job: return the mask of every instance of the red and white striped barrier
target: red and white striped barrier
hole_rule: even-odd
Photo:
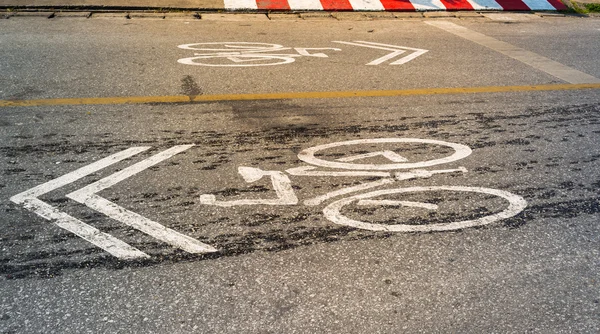
[[[447,10],[451,11],[462,10],[487,10],[510,11],[551,10],[564,10],[568,8],[558,0],[224,0],[226,9],[233,10],[296,10],[325,11],[434,11]]]

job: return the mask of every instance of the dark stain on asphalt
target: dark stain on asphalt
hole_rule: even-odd
[[[190,100],[194,98],[195,96],[202,95],[202,90],[198,84],[196,82],[192,76],[188,75],[187,75],[183,77],[181,81],[181,85],[182,93],[190,97]]]

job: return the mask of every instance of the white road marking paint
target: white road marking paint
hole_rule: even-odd
[[[320,204],[327,200],[338,196],[347,194],[359,191],[361,191],[380,186],[396,182],[392,179],[387,179],[383,179],[367,183],[360,184],[356,186],[348,187],[344,188],[307,200],[304,201],[304,205],[311,206],[315,206]]]
[[[402,58],[390,63],[390,65],[400,65],[408,62],[429,51],[427,50],[393,45],[370,42],[362,41],[349,42],[339,41],[333,41],[334,43],[338,43],[356,46],[379,49],[393,52],[389,54],[374,60],[365,65],[378,65],[384,62],[394,58],[406,52],[406,50],[414,51],[414,52]]]
[[[476,187],[448,186],[432,186],[428,187],[413,187],[381,190],[353,196],[336,201],[330,204],[324,208],[323,213],[327,219],[337,224],[375,231],[413,232],[448,231],[489,224],[499,220],[509,218],[518,214],[527,206],[527,202],[521,197],[512,193],[496,189]],[[341,214],[340,210],[345,206],[353,202],[384,195],[415,192],[440,191],[440,190],[464,192],[473,192],[493,195],[506,199],[509,204],[506,209],[498,213],[476,219],[457,222],[432,224],[428,225],[409,225],[403,224],[391,225],[368,223],[351,219]]]
[[[537,10],[553,10],[551,11],[557,10],[546,0],[523,0],[524,3],[530,8]]]
[[[323,10],[323,6],[319,0],[288,0],[288,2],[289,6],[295,10]]]
[[[328,55],[323,53],[311,53],[307,50],[324,50],[341,51],[341,49],[337,48],[293,48],[300,54],[298,55],[315,57],[326,58],[328,57]]]
[[[127,259],[148,258],[149,256],[143,252],[108,234],[104,233],[93,227],[73,217],[38,199],[37,197],[76,181],[84,177],[118,162],[149,149],[151,147],[134,147],[117,153],[57,178],[9,198],[16,204],[22,204],[25,208],[34,212],[45,219],[52,221],[58,226],[76,235],[100,248],[114,256],[121,259]]]
[[[338,161],[345,162],[349,162],[373,157],[382,156],[393,162],[398,162],[396,163],[404,162],[408,162],[408,159],[392,151],[386,150],[385,151],[373,152],[352,156],[336,159]]]
[[[503,7],[499,5],[496,1],[492,0],[467,0],[475,10],[503,10]]]
[[[295,61],[294,57],[298,57],[300,55],[281,55],[269,54],[247,53],[248,54],[225,55],[213,54],[215,55],[203,55],[179,59],[178,63],[189,65],[194,65],[214,67],[244,67],[267,66],[279,65],[291,63]],[[204,60],[207,59],[227,59],[234,64],[224,64],[218,63],[214,64],[199,62],[199,60]],[[265,61],[271,61],[269,62],[263,62]]]
[[[411,3],[417,11],[438,10],[446,10],[446,8],[441,1],[437,0],[410,0]]]
[[[237,169],[247,183],[255,182],[266,176],[270,177],[278,199],[246,199],[227,201],[218,201],[215,196],[210,194],[204,194],[200,196],[200,203],[207,205],[212,205],[224,207],[228,207],[240,205],[294,205],[298,203],[298,199],[295,194],[292,188],[290,179],[283,173],[278,171],[264,171],[258,168],[241,166]]]
[[[313,171],[318,167],[310,166],[301,166],[288,169],[286,171],[288,174],[296,176],[331,176],[338,177],[350,176],[354,177],[359,176],[382,177],[391,177],[391,173],[387,172],[360,171],[343,171],[339,172],[333,171]]]
[[[446,31],[501,53],[546,73],[572,84],[600,83],[600,79],[557,62],[532,52],[474,31],[448,21],[424,21],[428,24]]]
[[[97,193],[118,183],[179,153],[188,149],[195,145],[179,145],[166,150],[89,185],[71,193],[66,196],[93,209],[127,225],[139,230],[155,238],[191,253],[203,253],[216,252],[216,249],[195,239],[177,232],[147,218],[117,205],[97,195]]]
[[[356,205],[363,206],[395,206],[414,207],[426,209],[431,210],[437,210],[439,205],[434,204],[421,202],[405,201],[383,200],[372,200],[364,199],[358,201]]]
[[[310,206],[315,206],[331,198],[350,193],[360,191],[387,184],[392,183],[395,181],[402,181],[417,178],[428,178],[436,174],[460,172],[466,173],[467,171],[465,167],[460,167],[457,169],[435,170],[434,171],[420,170],[413,170],[409,172],[400,172],[394,173],[394,179],[384,179],[351,187],[345,188],[319,196],[304,202],[305,205]]]
[[[460,167],[457,169],[435,170],[431,171],[420,169],[412,170],[409,172],[398,172],[394,174],[395,179],[399,181],[411,179],[416,178],[428,178],[436,174],[461,172],[464,173],[468,172],[465,167]]]
[[[255,52],[278,51],[290,49],[281,45],[269,43],[249,42],[206,42],[204,43],[194,43],[178,45],[178,48],[185,49],[200,51],[221,52],[230,52],[234,51],[245,52]]]
[[[353,8],[357,8],[361,10],[368,11],[384,11],[385,9],[383,5],[380,1],[376,0],[349,0],[350,3]]]
[[[257,5],[256,0],[224,0],[224,4],[225,8],[246,9],[258,9]]]
[[[464,145],[436,140],[413,138],[377,138],[375,139],[363,139],[331,143],[312,147],[301,151],[298,155],[299,159],[309,164],[323,167],[344,169],[361,170],[385,170],[404,169],[421,168],[455,161],[464,158],[472,153],[471,149]],[[438,159],[411,163],[377,164],[357,164],[335,161],[328,161],[315,157],[316,153],[323,150],[338,147],[365,144],[386,144],[388,143],[417,143],[444,146],[452,148],[455,152],[450,156]]]

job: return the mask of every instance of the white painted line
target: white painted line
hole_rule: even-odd
[[[442,2],[438,0],[410,0],[411,3],[417,11],[439,10],[446,10],[446,8]]]
[[[416,178],[428,178],[436,174],[451,173],[459,172],[466,173],[469,171],[464,167],[460,167],[456,169],[434,170],[432,171],[421,169],[412,170],[408,172],[398,172],[394,173],[395,179],[400,181],[405,180]]]
[[[204,194],[200,196],[200,203],[207,205],[213,205],[223,207],[228,207],[240,205],[294,205],[298,203],[298,199],[292,187],[290,179],[284,174],[278,171],[264,171],[258,168],[241,166],[237,169],[247,183],[255,182],[266,176],[271,177],[272,184],[276,193],[277,197],[276,199],[246,199],[227,201],[218,201],[215,196],[211,194]]]
[[[291,10],[323,10],[323,6],[319,0],[288,0],[288,4],[289,4]]]
[[[360,171],[343,171],[339,172],[335,171],[313,171],[318,167],[310,166],[301,166],[288,169],[286,171],[288,174],[296,176],[328,176],[341,177],[348,176],[355,177],[359,176],[382,177],[391,177],[391,173],[387,172]]]
[[[81,203],[112,218],[164,242],[190,253],[197,254],[215,252],[218,250],[213,247],[188,236],[175,231],[136,213],[128,210],[95,194],[77,194],[77,191],[66,196]]]
[[[341,49],[337,48],[294,48],[298,53],[299,55],[306,56],[322,58],[327,58],[328,56],[327,54],[323,53],[310,53],[309,50],[326,50],[337,51],[341,51]]]
[[[67,195],[67,197],[72,199],[127,225],[139,230],[157,239],[182,249],[190,253],[205,253],[218,251],[216,249],[195,239],[177,232],[147,218],[119,206],[95,194],[130,177],[179,153],[188,149],[195,145],[179,145],[171,148],[142,161]]]
[[[357,201],[357,205],[362,206],[395,206],[414,207],[426,209],[431,210],[437,210],[438,206],[435,204],[421,202],[405,201],[383,200],[374,200],[365,199]]]
[[[337,43],[356,46],[371,48],[379,49],[389,51],[393,51],[393,52],[384,56],[374,60],[365,65],[378,65],[388,60],[396,57],[406,52],[402,47],[395,46],[382,44],[372,43],[362,41],[358,41],[355,43],[351,42],[339,41],[331,41]]]
[[[398,60],[391,63],[389,64],[392,65],[400,65],[408,62],[422,55],[427,52],[429,51],[427,50],[419,49],[415,49],[406,47],[404,48],[416,51]]]
[[[492,0],[467,0],[475,10],[503,10],[503,7],[499,5],[496,1]]]
[[[408,162],[408,159],[392,151],[386,150],[385,151],[373,152],[352,156],[336,159],[338,161],[345,162],[349,162],[373,157],[382,156],[389,160],[393,162]]]
[[[532,10],[555,10],[557,9],[548,2],[549,1],[543,0],[523,0],[524,3]]]
[[[313,147],[303,150],[298,154],[298,158],[303,161],[310,164],[323,167],[356,170],[385,170],[406,169],[421,168],[455,161],[463,158],[471,154],[471,149],[464,145],[436,140],[413,138],[376,138],[374,139],[362,139],[331,143]],[[366,144],[388,144],[390,143],[413,143],[428,144],[449,147],[455,151],[452,155],[442,158],[424,161],[414,162],[386,164],[357,164],[334,161],[329,161],[315,157],[315,154],[320,151],[332,148],[339,147]]]
[[[27,198],[35,198],[54,190],[76,181],[90,174],[130,157],[149,149],[151,147],[133,147],[117,153],[80,168],[74,171],[23,192],[12,197],[11,200],[17,204],[21,204],[21,201]]]
[[[384,7],[379,0],[349,0],[350,3],[354,11],[358,11],[363,10],[367,11],[371,10],[378,11],[384,11],[385,9]]]
[[[67,195],[68,198],[71,195],[80,199],[84,199],[86,195],[89,195],[97,193],[114,185],[134,175],[169,158],[194,146],[193,144],[189,145],[183,145],[175,146],[137,163],[113,174]]]
[[[339,190],[335,191],[304,201],[304,204],[308,206],[315,206],[320,204],[327,200],[338,196],[360,191],[366,190],[372,188],[396,182],[392,179],[386,179],[383,179],[367,183],[360,184],[356,186],[343,188]]]
[[[432,186],[428,187],[415,187],[390,189],[375,191],[346,198],[333,202],[324,208],[323,213],[327,219],[337,224],[375,231],[413,232],[448,231],[489,224],[497,221],[515,216],[519,213],[527,206],[527,202],[521,197],[512,193],[496,189],[473,187],[451,186]],[[370,223],[359,221],[346,217],[340,212],[343,207],[354,202],[384,195],[416,192],[439,191],[443,190],[447,191],[466,192],[472,192],[492,195],[504,198],[509,204],[507,208],[498,213],[476,219],[456,222],[424,225],[415,225],[401,224],[393,225]]]
[[[73,217],[38,199],[37,197],[76,181],[88,175],[146,150],[150,147],[134,147],[117,153],[45,183],[14,196],[10,200],[17,204],[21,204],[27,209],[48,220],[52,221],[58,226],[78,236],[120,259],[125,259],[148,258],[147,254],[108,234],[104,233],[93,227]]]
[[[389,65],[398,65],[406,63],[410,61],[427,52],[428,50],[416,48],[401,46],[392,45],[372,42],[362,41],[355,41],[358,43],[363,43],[361,44],[355,44],[353,45],[375,48],[391,51],[398,50],[408,50],[415,52],[393,62]],[[377,65],[386,60],[394,58],[388,55],[371,62],[366,65]],[[381,62],[380,59],[385,59]],[[343,41],[339,43],[344,43]]]
[[[471,30],[448,21],[424,21],[426,23],[466,39],[484,46],[501,53],[569,83],[575,84],[596,83],[600,83],[600,79],[557,62],[527,50],[514,46],[510,44],[485,35]]]
[[[102,249],[112,255],[120,259],[126,260],[131,259],[149,258],[150,256],[143,252],[118,239],[95,228],[75,218],[36,198],[26,199],[23,203],[24,207],[34,212],[45,219],[52,221],[58,226],[70,232]]]
[[[224,0],[224,8],[227,9],[258,9],[257,5],[256,0]]]

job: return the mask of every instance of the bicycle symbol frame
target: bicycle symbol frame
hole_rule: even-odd
[[[467,169],[463,167],[452,169],[428,170],[422,168],[455,161],[469,156],[473,151],[467,146],[438,140],[412,138],[377,138],[346,141],[321,145],[302,150],[298,155],[298,159],[314,166],[303,166],[291,168],[285,171],[288,175],[301,176],[367,176],[378,177],[378,180],[336,190],[304,201],[305,206],[315,206],[334,198],[352,194],[348,197],[336,200],[325,206],[323,212],[326,219],[336,224],[374,231],[409,232],[447,231],[485,225],[517,215],[527,207],[527,201],[520,196],[503,190],[489,188],[460,186],[438,186],[395,188],[371,191],[359,194],[354,194],[400,181],[421,178],[429,178],[436,174],[455,173],[467,173]],[[478,193],[498,197],[508,202],[508,206],[502,211],[474,219],[452,222],[420,225],[402,224],[393,225],[372,223],[355,220],[344,215],[341,210],[352,202],[359,206],[377,206],[414,207],[429,210],[437,210],[438,205],[425,202],[386,200],[375,199],[379,196],[420,192],[439,192],[441,191]],[[277,198],[267,199],[242,199],[227,201],[218,200],[215,195],[205,194],[200,196],[200,202],[205,205],[212,205],[224,207],[231,207],[241,205],[297,205],[299,201],[292,187],[291,179],[282,171],[266,171],[253,167],[239,166],[238,171],[247,183],[255,182],[266,176],[270,177]],[[435,145],[451,148],[454,152],[447,157],[417,162],[410,162],[402,156],[390,150],[364,153],[331,161],[316,157],[317,153],[332,148],[368,144],[393,144],[401,143]],[[352,161],[378,156],[382,156],[394,163],[388,164],[359,164]],[[318,171],[318,167],[341,169],[336,171]]]

